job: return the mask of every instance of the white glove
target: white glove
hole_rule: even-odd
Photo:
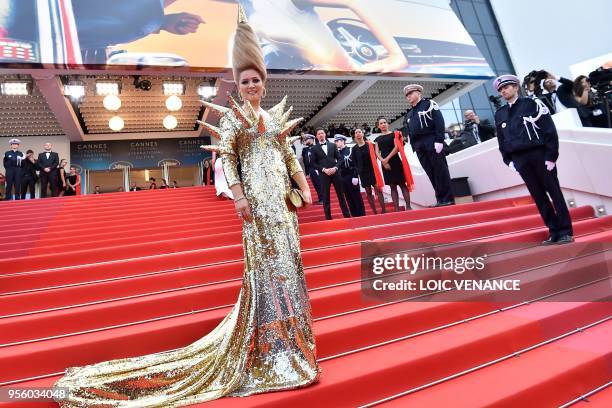
[[[434,143],[434,146],[436,153],[440,154],[443,148],[443,144],[441,143]]]
[[[555,162],[547,161],[545,161],[545,165],[548,171],[552,171],[555,167],[556,166]]]
[[[360,183],[359,182],[358,178],[352,178],[352,183],[355,187],[356,186]]]
[[[510,162],[508,166],[509,166],[509,167],[512,171],[517,172],[516,168],[515,167],[513,162]]]

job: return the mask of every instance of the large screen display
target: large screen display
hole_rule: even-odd
[[[268,68],[280,72],[306,72],[337,75],[347,74],[419,74],[431,76],[472,77],[490,77],[493,73],[473,41],[445,0],[241,0],[249,21],[259,36]],[[122,68],[129,67],[184,67],[191,70],[210,71],[224,70],[230,66],[230,50],[237,17],[237,1],[223,0],[0,0],[0,65],[14,67],[18,64],[40,64],[53,66]]]

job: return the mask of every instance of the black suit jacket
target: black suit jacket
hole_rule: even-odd
[[[46,153],[47,152],[43,152],[38,155],[37,167],[41,170],[45,168],[50,168],[53,172],[59,165],[59,157],[58,153],[54,152],[50,152],[49,160],[48,158],[47,160]]]
[[[312,164],[316,170],[318,170],[320,174],[324,168],[331,168],[335,167],[339,168],[339,162],[342,158],[336,147],[335,143],[327,141],[327,150],[328,154],[326,155],[322,147],[318,144],[310,148]]]

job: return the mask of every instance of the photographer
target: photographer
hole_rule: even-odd
[[[591,93],[591,102],[593,106],[593,117],[592,119],[593,125],[597,127],[612,128],[612,112],[610,102],[612,98],[612,67],[605,65],[589,74],[588,80],[594,92]]]
[[[487,120],[481,121],[478,115],[477,116],[473,110],[466,110],[464,113],[465,122],[464,123],[464,128],[461,134],[461,137],[465,148],[478,144],[495,137],[495,129]]]

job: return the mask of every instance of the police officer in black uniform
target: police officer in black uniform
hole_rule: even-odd
[[[21,199],[21,189],[23,174],[23,170],[25,155],[20,151],[18,149],[21,142],[19,139],[14,138],[9,141],[11,149],[4,154],[3,163],[6,173],[6,185],[5,196],[7,201],[13,199],[17,200]]]
[[[351,156],[351,148],[347,147],[346,144],[347,137],[340,134],[335,134],[334,139],[339,152],[341,160],[339,160],[339,171],[342,183],[343,192],[347,202],[352,217],[365,216],[365,208],[359,185],[358,173],[356,166],[350,158]]]
[[[315,141],[315,136],[311,134],[304,134],[304,143],[302,147],[302,157],[305,169],[305,174],[309,176],[312,182],[316,192],[317,196],[317,203],[322,205],[322,197],[320,179],[319,175],[316,170],[312,162],[311,148],[313,148]]]
[[[508,103],[494,114],[500,150],[504,161],[510,168],[520,174],[536,204],[541,216],[549,230],[549,238],[543,242],[543,245],[573,243],[573,231],[570,215],[557,176],[556,162],[559,155],[559,144],[557,131],[548,109],[541,101],[522,97],[519,92],[520,81],[515,75],[503,75],[494,80],[494,87]],[[547,194],[552,198],[552,206]]]
[[[445,154],[443,150],[445,126],[443,117],[436,102],[432,100],[422,98],[423,87],[415,83],[404,87],[404,93],[408,102],[413,107],[408,113],[408,128],[411,144],[422,166],[431,182],[435,192],[437,202],[435,206],[445,206],[454,204],[454,198],[451,188],[451,180]]]
[[[25,199],[29,189],[31,199],[35,199],[35,187],[38,177],[36,171],[36,161],[33,156],[34,152],[30,149],[26,153],[26,157],[23,161],[24,167],[22,183],[21,194],[21,199]]]

